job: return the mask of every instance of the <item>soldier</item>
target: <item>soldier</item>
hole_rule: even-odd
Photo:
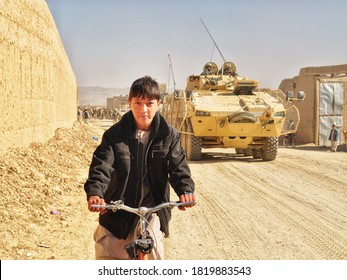
[[[212,75],[213,73],[213,67],[211,63],[207,63],[204,67],[204,71],[200,74],[203,75]]]
[[[87,109],[85,109],[83,113],[84,122],[87,126],[89,123],[89,121],[91,117],[91,114],[89,110]]]

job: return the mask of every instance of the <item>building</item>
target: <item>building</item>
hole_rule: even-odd
[[[339,65],[316,67],[307,67],[300,70],[299,75],[289,79],[284,79],[281,83],[279,87],[284,93],[291,91],[297,94],[300,90],[305,92],[305,101],[295,103],[300,112],[300,123],[297,132],[296,143],[313,143],[320,146],[328,145],[328,138],[332,124],[335,123],[339,132],[339,142],[343,143],[345,140],[343,136],[344,132],[347,131],[347,107],[346,103],[347,97],[347,64]]]
[[[115,96],[111,98],[107,98],[107,108],[112,110],[119,109],[122,107],[126,107],[127,104],[128,106],[128,95],[122,95],[118,96]],[[159,83],[159,89],[161,93],[165,93],[166,91],[166,85],[162,83]]]
[[[118,109],[123,106],[128,105],[128,95],[124,96],[122,95],[120,96],[115,96],[111,98],[107,98],[107,109],[113,110]]]

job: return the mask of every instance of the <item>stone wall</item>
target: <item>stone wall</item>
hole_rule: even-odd
[[[44,142],[54,135],[56,129],[60,127],[71,127],[76,119],[78,102],[77,97],[77,86],[76,79],[63,46],[53,18],[45,0],[0,0],[0,61],[1,65],[0,78],[0,155],[10,148],[27,146],[33,142]]]

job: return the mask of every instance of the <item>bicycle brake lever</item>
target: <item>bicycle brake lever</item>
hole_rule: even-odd
[[[121,200],[116,200],[118,201],[110,201],[110,205],[112,205],[116,207],[117,208],[112,208],[112,211],[115,212],[121,208],[124,204],[125,203]]]
[[[122,200],[118,200],[116,201],[110,201],[110,204],[117,206],[120,205],[118,206],[124,205],[124,202]]]

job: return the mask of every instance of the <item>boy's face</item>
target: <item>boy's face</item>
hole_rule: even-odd
[[[138,129],[146,131],[150,129],[150,126],[156,113],[158,110],[160,104],[160,100],[155,99],[151,99],[139,97],[135,97],[128,101],[128,102],[130,109],[131,109],[135,119],[136,125]]]

